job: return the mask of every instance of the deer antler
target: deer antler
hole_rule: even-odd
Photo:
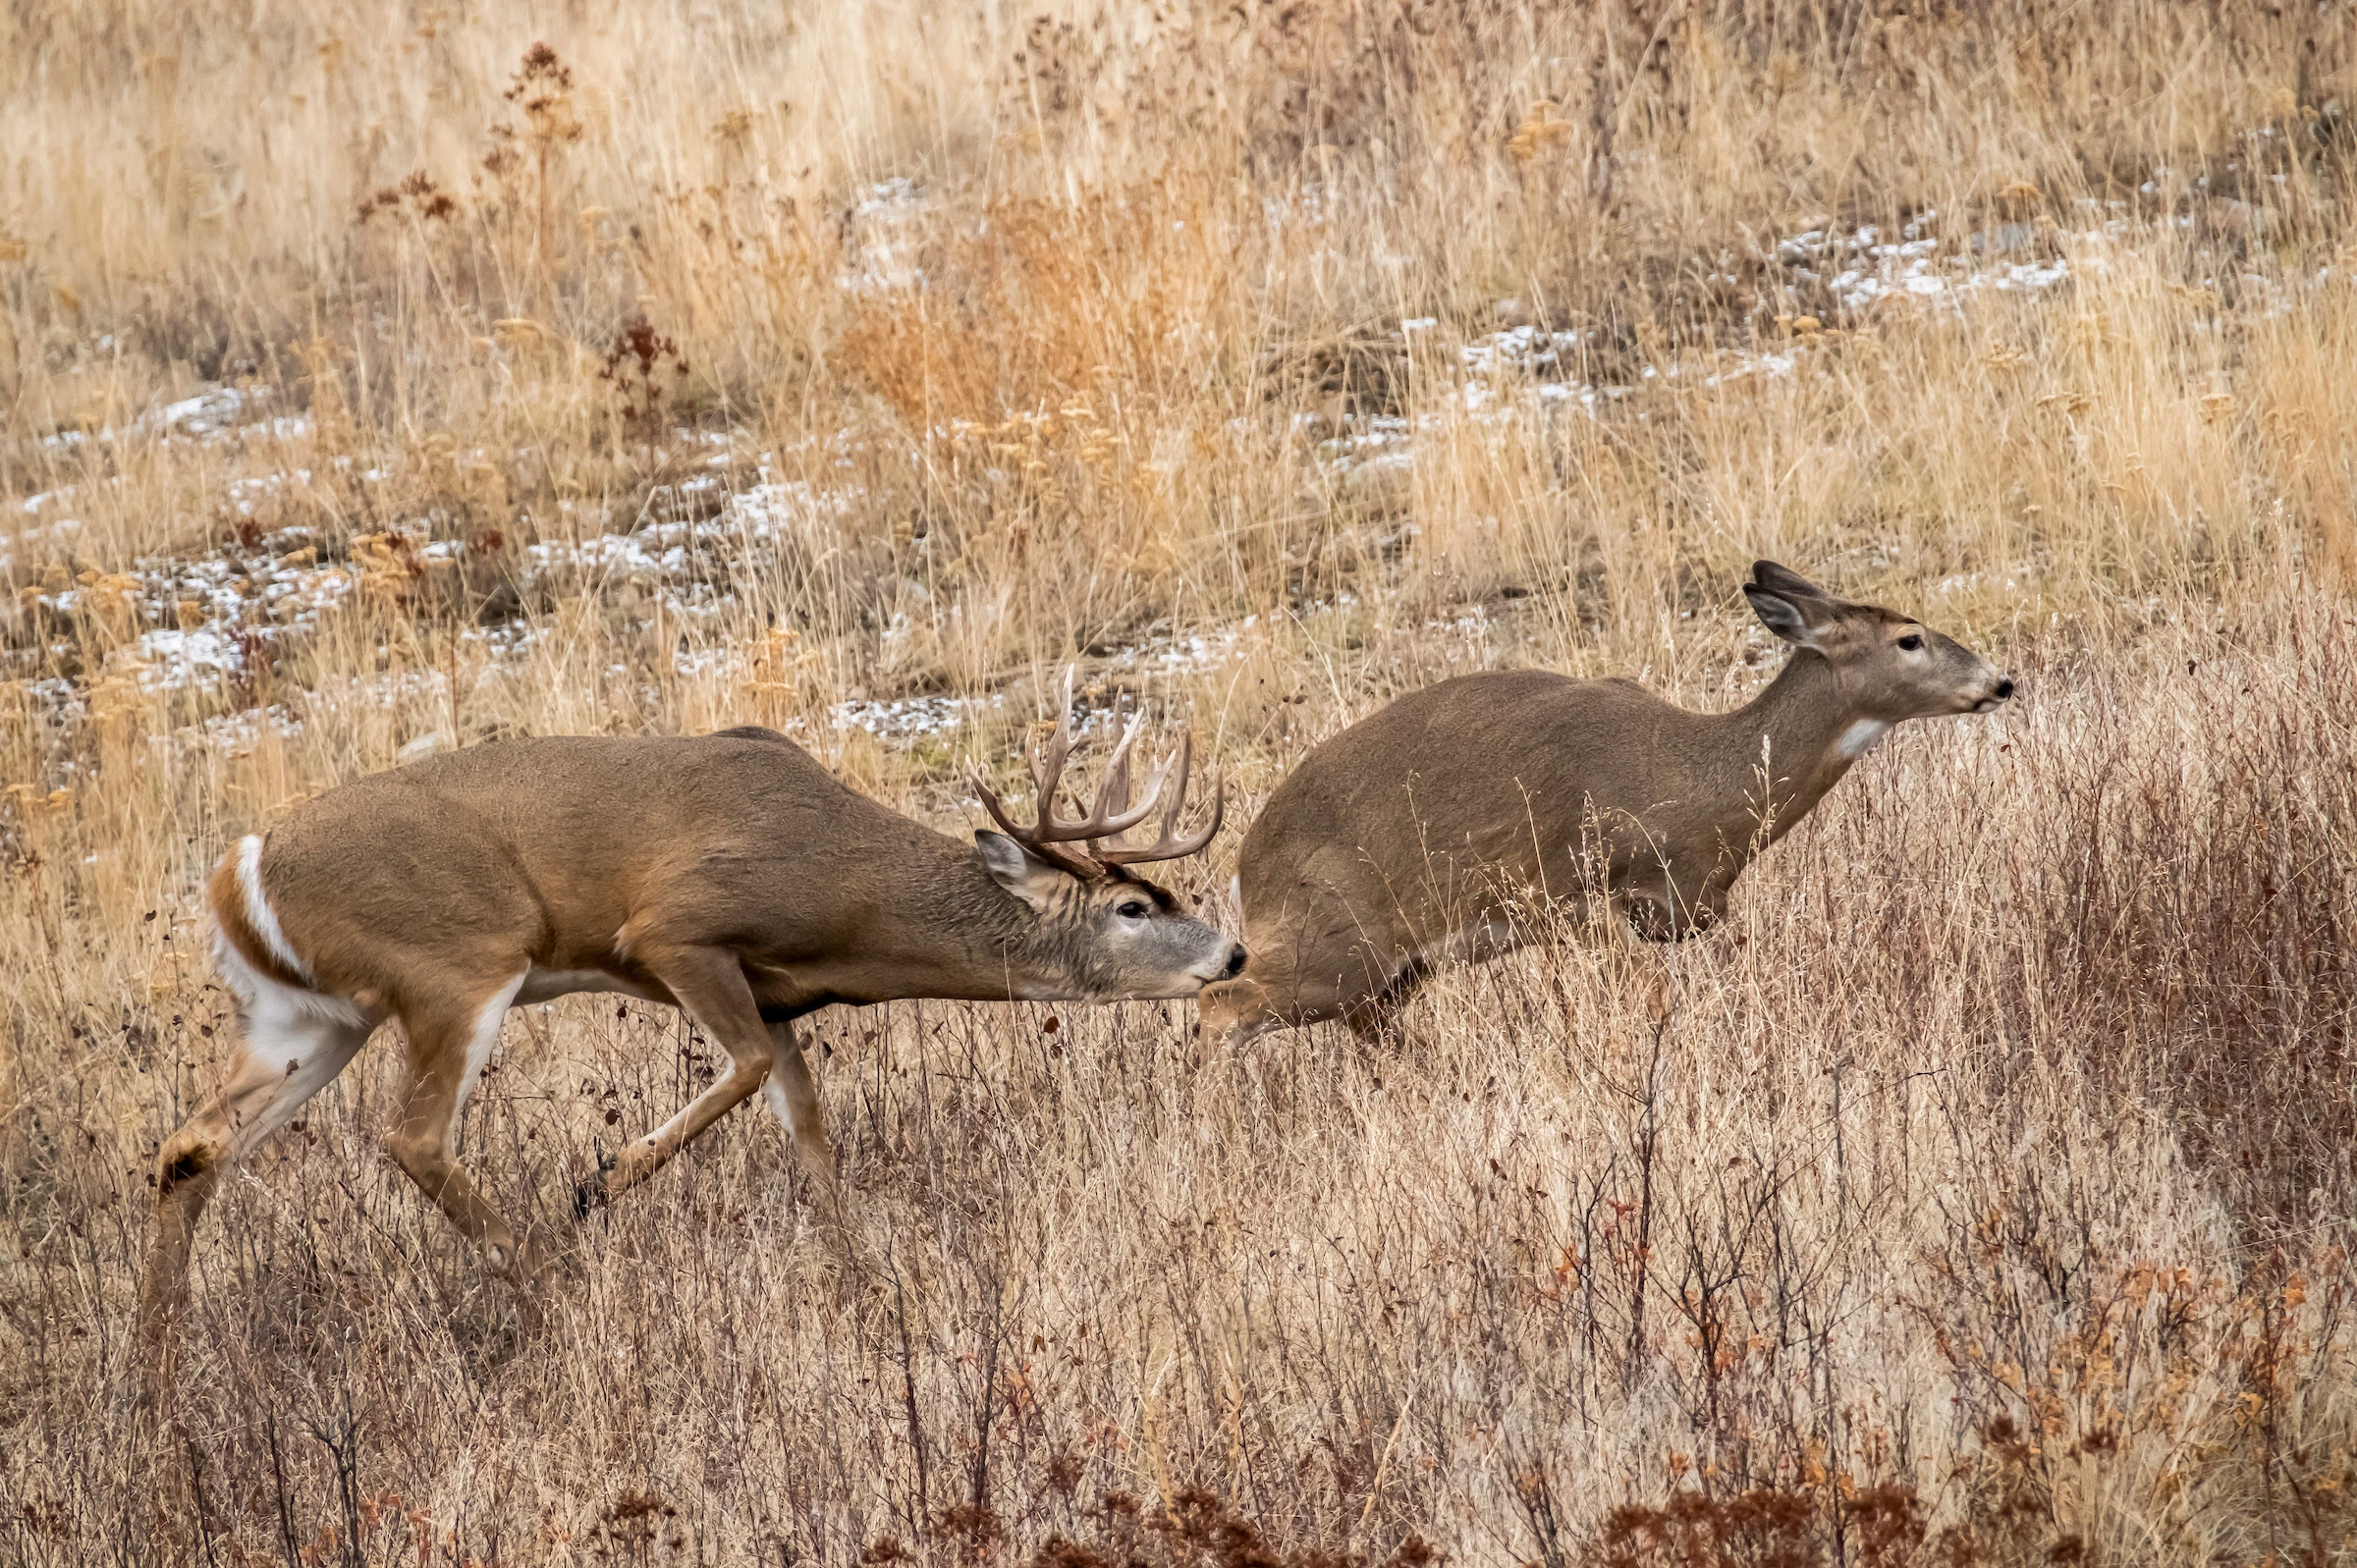
[[[976,774],[971,783],[987,812],[1012,838],[1043,857],[1084,877],[1094,872],[1082,856],[1057,846],[1084,839],[1094,842],[1116,838],[1153,813],[1170,771],[1168,762],[1157,772],[1142,803],[1131,809],[1127,804],[1127,761],[1140,722],[1133,718],[1118,742],[1095,810],[1076,822],[1057,819],[1054,802],[1073,742],[1070,725],[1072,674],[1068,670],[1058,721],[1048,740],[1034,748],[1030,766],[1037,794],[1037,822],[1028,828],[1014,823],[998,794]]]
[[[1091,839],[1089,846],[1092,856],[1105,865],[1128,865],[1180,858],[1202,850],[1215,838],[1225,818],[1225,777],[1216,780],[1214,805],[1208,822],[1195,833],[1180,839],[1176,834],[1184,812],[1190,772],[1193,734],[1191,730],[1184,731],[1176,760],[1176,784],[1163,814],[1157,840],[1148,846],[1120,844],[1118,833]],[[1126,757],[1108,774],[1098,815],[1105,815],[1108,803],[1118,810],[1126,804]],[[1174,767],[1168,760],[1158,772],[1143,812],[1152,808]]]

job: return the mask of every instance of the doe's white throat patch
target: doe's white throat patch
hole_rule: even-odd
[[[1862,719],[1853,722],[1842,731],[1836,743],[1836,752],[1845,759],[1854,760],[1866,754],[1884,739],[1892,727],[1889,721]]]

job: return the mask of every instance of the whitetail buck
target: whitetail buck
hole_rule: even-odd
[[[1032,758],[1039,821],[1022,828],[977,780],[982,801],[1006,834],[981,831],[969,846],[859,796],[783,735],[753,727],[696,738],[538,738],[494,742],[351,782],[305,804],[226,854],[209,885],[217,973],[239,1000],[242,1038],[224,1089],[163,1143],[157,1169],[159,1230],[142,1289],[141,1318],[153,1384],[169,1380],[170,1323],[184,1299],[193,1227],[220,1171],[284,1123],[342,1071],[384,1019],[406,1025],[408,1073],[386,1135],[391,1157],[486,1255],[493,1271],[527,1284],[540,1265],[533,1242],[491,1206],[451,1155],[460,1109],[511,1008],[576,992],[616,992],[681,1006],[728,1054],[730,1071],[576,1189],[576,1215],[639,1184],[732,1108],[762,1088],[830,1209],[834,1162],[793,1019],[829,1004],[907,999],[1109,1000],[1184,998],[1242,967],[1241,948],[1128,868],[1201,850],[1222,823],[1224,784],[1200,830],[1180,836],[1192,735],[1130,808],[1127,778],[1133,723],[1118,744],[1093,814],[1060,820],[1055,797],[1072,739],[1067,717]],[[1158,840],[1146,846],[1123,839],[1167,795]]]
[[[1249,959],[1240,977],[1205,990],[1199,1007],[1204,1038],[1237,1045],[1268,1029],[1342,1017],[1364,1039],[1385,1032],[1426,973],[1443,960],[1483,960],[1534,939],[1542,923],[1529,918],[1554,900],[1602,892],[1653,941],[1688,937],[1724,913],[1728,888],[1758,851],[1788,830],[1896,723],[1936,715],[1989,712],[2013,694],[2013,681],[1954,641],[1898,613],[1836,599],[1776,563],[1758,562],[1744,592],[1760,621],[1796,650],[1774,681],[1749,705],[1725,715],[1687,713],[1624,678],[1582,680],[1535,670],[1466,676],[1409,694],[1321,745],[1279,786],[1240,847],[1237,888]]]

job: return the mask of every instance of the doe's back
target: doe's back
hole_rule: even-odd
[[[1287,925],[1305,917],[1320,937],[1388,917],[1396,928],[1446,922],[1480,900],[1464,879],[1509,876],[1560,893],[1572,891],[1583,825],[1589,813],[1642,815],[1679,788],[1678,744],[1686,715],[1628,679],[1579,679],[1536,670],[1462,676],[1405,695],[1321,745],[1275,792],[1241,847],[1239,881],[1245,910],[1256,925]],[[1387,942],[1407,934],[1395,928],[1364,933]]]

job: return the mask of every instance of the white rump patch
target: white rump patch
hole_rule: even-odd
[[[315,979],[313,971],[293,949],[280,925],[261,882],[259,862],[265,839],[259,835],[248,835],[241,840],[238,851],[238,876],[245,902],[247,924],[272,956],[293,973],[306,980]]]
[[[480,1010],[468,1040],[466,1057],[451,1119],[451,1132],[455,1135],[466,1100],[496,1045],[507,1012],[531,971],[527,968],[502,987],[487,1000]]]
[[[313,1096],[332,1082],[368,1039],[376,1022],[349,999],[291,986],[255,970],[225,938],[215,933],[216,973],[241,1000],[241,1048],[247,1070],[258,1069],[269,1089],[248,1120],[236,1128],[232,1157],[239,1158],[292,1117]]]
[[[1836,743],[1836,753],[1845,760],[1855,760],[1873,749],[1889,732],[1892,727],[1890,722],[1870,719],[1862,719],[1853,722],[1842,731]]]
[[[255,969],[222,932],[216,930],[212,941],[215,972],[241,1002],[248,1015],[248,1046],[259,1054],[261,1049],[252,1036],[283,1021],[306,1018],[353,1028],[372,1028],[374,1022],[350,998],[287,985]]]

